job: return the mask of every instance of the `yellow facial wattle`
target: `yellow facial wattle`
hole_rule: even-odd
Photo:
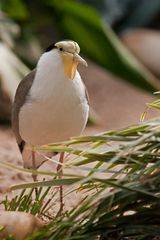
[[[74,57],[72,53],[63,53],[62,56],[63,63],[64,67],[64,71],[66,75],[69,80],[73,80],[75,76],[78,64],[78,62],[74,60]]]

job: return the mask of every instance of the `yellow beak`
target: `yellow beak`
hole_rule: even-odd
[[[64,66],[64,70],[66,75],[69,80],[73,80],[75,76],[77,69],[78,64],[80,63],[86,66],[87,66],[87,62],[81,57],[77,53],[73,53],[66,52],[62,53],[62,58]]]

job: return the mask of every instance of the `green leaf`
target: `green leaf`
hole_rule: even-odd
[[[57,186],[66,185],[70,185],[75,183],[81,180],[81,178],[79,177],[74,177],[76,178],[60,179],[56,179],[49,181],[43,181],[39,182],[27,183],[16,185],[10,187],[10,190],[14,190],[23,189],[29,188],[42,187]]]
[[[1,4],[2,8],[2,10],[8,14],[8,15],[16,20],[25,20],[29,15],[29,13],[25,4],[24,5],[24,1],[18,0],[2,0]]]
[[[89,6],[72,1],[61,1],[49,0],[44,3],[54,8],[56,21],[62,32],[65,38],[70,38],[78,42],[81,47],[82,52],[88,57],[106,69],[110,71],[118,76],[123,79],[129,82],[142,89],[153,92],[158,89],[158,86],[154,76],[146,69],[141,65],[138,62],[127,50],[118,39],[116,35],[113,32],[106,24],[102,23],[100,17],[94,9]]]

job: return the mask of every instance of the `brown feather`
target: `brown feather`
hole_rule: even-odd
[[[90,101],[89,100],[89,96],[88,91],[85,85],[84,83],[85,91],[85,95],[89,106]]]
[[[19,148],[21,152],[21,154],[23,150],[25,145],[25,141],[21,138],[19,131],[19,113],[21,108],[25,102],[28,95],[28,93],[31,87],[36,73],[36,69],[35,69],[32,71],[26,76],[24,78],[20,83],[18,87],[16,92],[14,101],[12,109],[12,128],[16,138]]]

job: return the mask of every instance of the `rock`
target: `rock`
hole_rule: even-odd
[[[16,240],[22,240],[24,239],[33,233],[37,231],[44,226],[44,225],[41,220],[34,216],[30,214],[23,212],[5,211],[0,211],[0,225],[1,229],[3,227],[5,228],[1,231],[0,232],[0,240],[9,236],[13,236],[15,239]]]
[[[145,29],[136,29],[138,30],[133,30],[126,32],[121,35],[121,40],[130,51],[154,74],[159,77],[160,77],[160,32],[158,31],[149,30]]]

